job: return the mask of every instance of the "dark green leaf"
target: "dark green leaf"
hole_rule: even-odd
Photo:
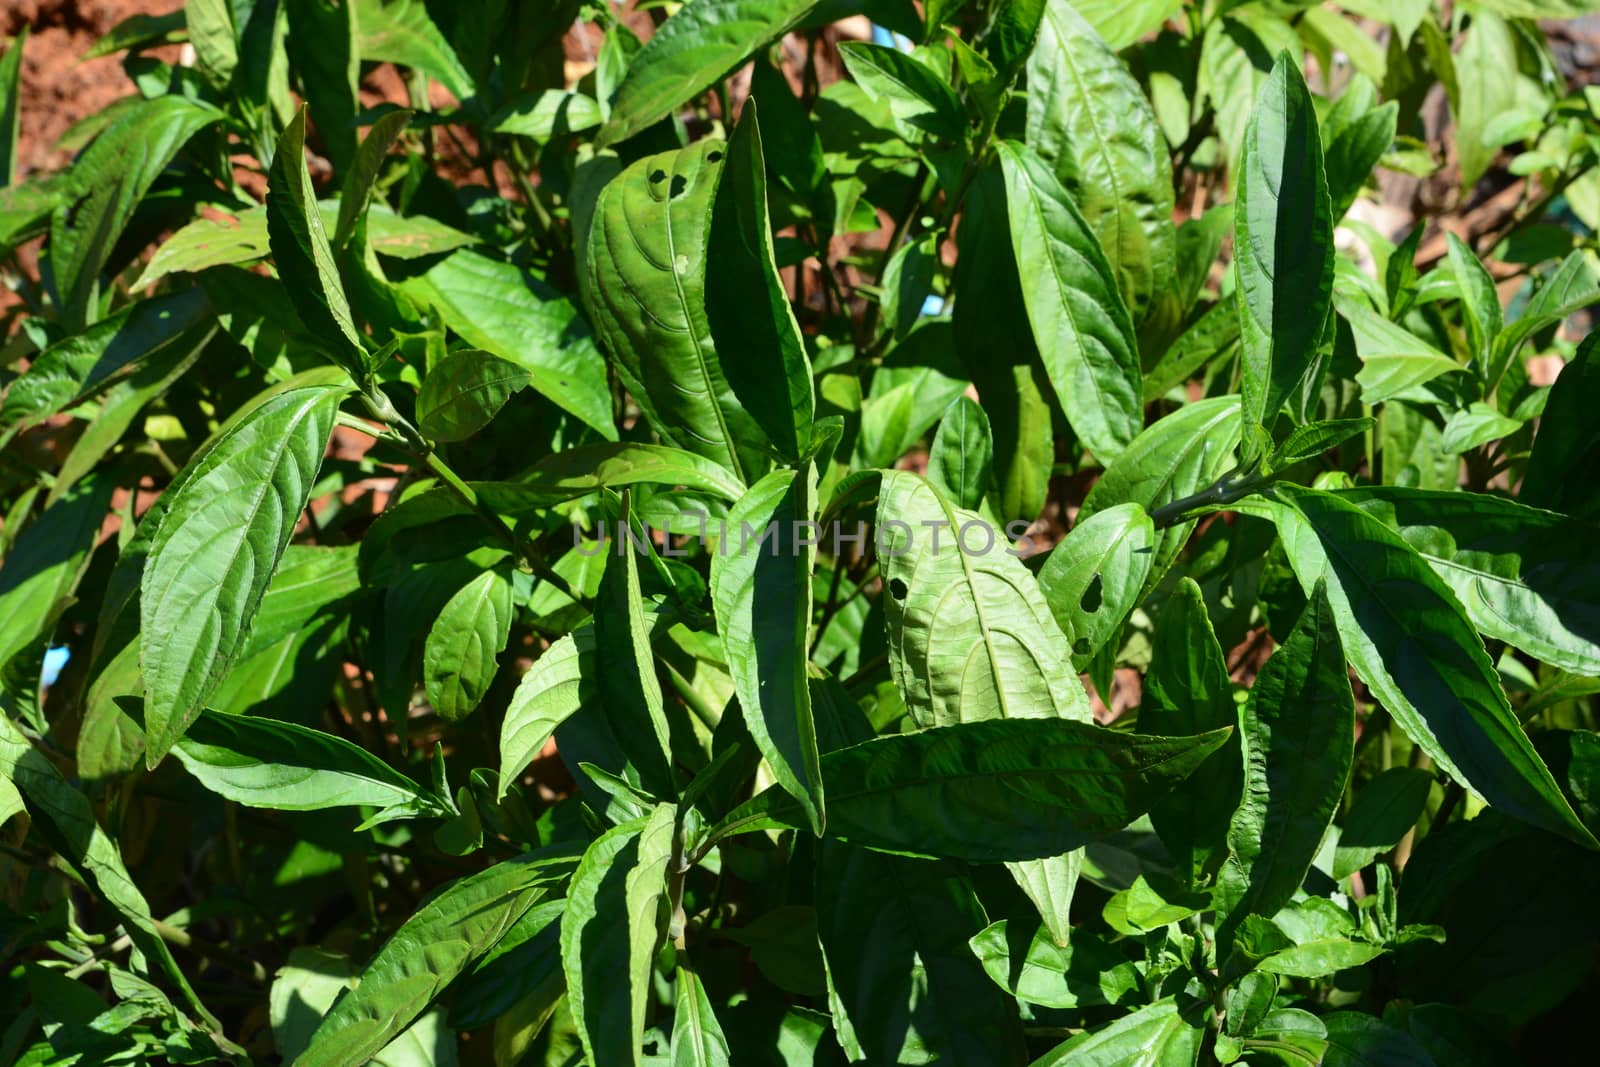
[[[512,395],[529,383],[531,374],[525,369],[482,350],[466,350],[452,353],[428,372],[417,399],[417,422],[422,431],[435,440],[449,442],[469,438],[489,423]]]
[[[1353,759],[1355,712],[1343,650],[1324,584],[1318,583],[1292,632],[1262,668],[1242,712],[1240,731],[1244,771],[1244,793],[1228,829],[1229,855],[1218,876],[1219,955],[1224,955],[1239,925],[1248,915],[1272,916],[1291,899],[1301,885],[1347,786]]]
[[[1341,879],[1369,864],[1382,852],[1392,847],[1416,824],[1427,802],[1434,778],[1427,772],[1412,768],[1395,767],[1382,772],[1360,788],[1342,827],[1333,867],[1334,876]]]
[[[1591,549],[1592,526],[1491,495],[1370,486],[1338,494],[1396,532],[1428,562],[1464,608],[1467,616],[1480,632],[1524,650],[1550,664],[1582,675],[1600,675],[1600,564]]]
[[[24,47],[28,41],[29,27],[25,23],[0,60],[0,187],[11,186],[16,180],[16,157],[20,110],[20,73]]]
[[[1156,1002],[1096,1030],[1080,1034],[1035,1061],[1032,1067],[1124,1067],[1134,1063],[1144,1067],[1195,1067],[1206,1032],[1203,1012],[1198,1009],[1181,1009],[1175,1000],[1168,998]]]
[[[1577,819],[1511,710],[1488,655],[1455,596],[1420,556],[1396,533],[1357,506],[1328,493],[1279,485],[1273,490],[1278,503],[1271,511],[1298,579],[1308,592],[1324,580],[1345,650],[1360,677],[1411,738],[1445,770],[1506,813],[1593,847],[1594,839]]]
[[[518,857],[449,884],[409,918],[362,970],[357,986],[337,1000],[315,1031],[305,1052],[295,1062],[302,1067],[332,1067],[365,1062],[414,1021],[452,981],[475,965],[533,907],[558,894],[573,871],[573,854],[559,847]]]
[[[1173,185],[1169,153],[1153,111],[1137,81],[1076,8],[1065,0],[1049,0],[1028,62],[1027,141],[1052,167],[1104,250],[1135,325],[1155,317],[1177,317],[1181,312],[1171,281],[1175,267],[1176,236],[1173,221]]]
[[[1333,218],[1315,110],[1297,62],[1281,55],[1256,100],[1245,136],[1235,215],[1235,251],[1240,301],[1244,431],[1241,460],[1248,461],[1258,456],[1282,406],[1307,373],[1331,315],[1334,266]]]
[[[668,864],[674,853],[676,808],[661,804],[650,814],[613,828],[589,846],[572,879],[561,927],[561,952],[572,1014],[591,1062],[624,1065],[639,1065],[652,965],[663,931],[657,910],[667,888]]]
[[[1142,386],[1137,343],[1112,270],[1093,232],[1046,163],[1028,148],[1005,141],[997,148],[1006,181],[1007,209],[1017,267],[1029,281],[1022,288],[1035,340],[1064,414],[1083,443],[1105,463],[1114,460],[1139,432],[1143,423]]]
[[[1155,532],[1148,515],[1134,502],[1103,509],[1078,522],[1050,554],[1038,574],[1039,585],[1058,625],[1067,638],[1074,671],[1082,671],[1107,643],[1118,635],[1125,619],[1137,605],[1152,567]]]
[[[1189,738],[1157,738],[1122,733],[1068,720],[1024,719],[999,722],[972,722],[883,737],[826,754],[821,762],[828,801],[829,833],[868,848],[902,854],[991,862],[1057,856],[1128,824],[1182,780],[1229,736],[1225,729]],[[729,816],[712,836],[799,824],[803,816],[797,803],[769,789]]]
[[[441,802],[405,775],[346,739],[290,723],[207,711],[194,721],[173,751],[185,768],[211,791],[248,806],[293,811],[319,810],[339,806],[372,806],[381,810],[368,822],[446,814]]]
[[[473,82],[456,53],[429,16],[425,0],[355,0],[359,55],[365,61],[390,62],[417,70],[438,81],[461,102],[474,96]]]
[[[1076,521],[1083,522],[1099,511],[1124,503],[1136,503],[1149,512],[1206,488],[1232,466],[1234,451],[1239,439],[1237,397],[1217,397],[1189,404],[1148,427],[1121,456],[1111,463],[1085,499]],[[1147,585],[1154,586],[1166,573],[1193,529],[1192,522],[1156,530],[1154,556]]]
[[[824,794],[808,684],[807,637],[812,612],[811,585],[816,536],[805,538],[806,527],[816,516],[815,474],[809,462],[802,471],[777,470],[756,483],[728,514],[729,541],[739,536],[737,549],[725,541],[711,563],[711,593],[723,647],[748,730],[779,785],[802,805],[812,831],[821,834],[824,823]],[[771,536],[748,544],[744,531],[770,531]]]
[[[448,600],[429,632],[424,649],[424,682],[426,694],[435,711],[447,720],[459,720],[470,714],[482,700],[497,673],[499,653],[505,649],[513,612],[511,580],[505,566],[483,571]]]
[[[1527,504],[1573,515],[1592,513],[1600,500],[1600,423],[1585,417],[1593,397],[1600,394],[1600,359],[1595,358],[1600,346],[1600,332],[1586,339],[1571,362],[1564,367],[1551,389],[1518,499]]]
[[[371,197],[373,186],[389,150],[406,127],[413,113],[404,109],[398,109],[383,116],[376,121],[356,152],[354,163],[344,177],[332,247],[341,250],[346,247],[357,223],[365,216]]]
[[[355,376],[368,372],[367,352],[355,327],[315,196],[305,158],[306,111],[302,108],[279,138],[271,172],[267,202],[267,225],[273,256],[297,313],[308,329],[324,344],[331,346],[335,358]]]
[[[801,21],[817,6],[818,0],[693,0],[665,22],[632,60],[610,104],[611,114],[596,143],[597,149],[626,139],[667,117]]]
[[[1086,932],[1075,932],[1069,947],[1058,946],[1043,927],[1030,933],[1029,927],[1001,919],[970,940],[971,947],[991,979],[1010,994],[1027,1003],[1062,1009],[1126,1003],[1138,996],[1142,981],[1136,966],[1112,946]]]
[[[282,0],[288,21],[287,51],[334,171],[342,175],[353,159],[356,149],[356,118],[362,107],[359,96],[360,56],[358,51],[357,2],[336,0]]]
[[[722,364],[735,396],[784,459],[794,462],[804,455],[811,438],[814,407],[811,369],[801,334],[773,257],[761,134],[754,100],[747,102],[726,149],[726,162],[713,207],[706,265],[706,311],[714,344],[721,351],[743,354]]]
[[[21,428],[69,407],[143,365],[174,342],[188,343],[211,325],[211,310],[202,290],[192,288],[136,302],[77,335],[51,345],[35,357],[25,373],[12,382],[0,407],[0,442],[7,440]]]
[[[1172,736],[1193,735],[1238,723],[1237,708],[1224,654],[1212,628],[1200,587],[1192,579],[1184,578],[1159,619],[1138,719],[1139,731]],[[1167,798],[1152,808],[1151,819],[1183,878],[1195,881],[1215,870],[1226,851],[1227,829],[1242,790],[1242,756],[1238,740],[1231,738]]]
[[[433,265],[426,273],[406,283],[405,288],[420,300],[438,308],[448,326],[474,347],[487,351],[528,371],[534,389],[608,439],[617,438],[603,361],[573,302],[516,267],[463,249]]]
[[[872,98],[885,101],[894,117],[945,141],[958,142],[963,138],[965,123],[962,105],[947,81],[914,56],[886,46],[850,41],[839,45],[840,56],[852,76]]]
[[[670,1051],[671,1067],[724,1067],[731,1063],[730,1050],[703,983],[694,971],[680,964],[677,975],[674,1014]]]
[[[955,867],[878,854],[826,840],[817,847],[816,886],[818,932],[827,963],[835,1031],[841,1045],[853,1059],[870,1063],[1016,1063],[1022,1059],[1021,1033],[1001,993],[986,976],[968,943],[988,922],[966,878]]]
[[[96,138],[70,169],[61,201],[52,216],[50,246],[56,289],[69,325],[79,329],[90,323],[101,272],[142,198],[183,146],[199,131],[223,118],[222,112],[174,94],[150,100],[122,114]]]
[[[714,344],[705,304],[711,218],[722,171],[724,148],[715,141],[701,141],[688,148],[640,160],[610,182],[600,194],[588,238],[584,295],[586,307],[624,383],[664,441],[717,461],[746,483],[756,480],[767,464],[761,427],[737,397]]]

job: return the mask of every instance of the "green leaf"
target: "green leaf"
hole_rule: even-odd
[[[816,7],[819,0],[692,0],[664,23],[633,58],[610,104],[611,114],[595,143],[597,149],[628,139],[676,111],[796,25]]]
[[[1324,584],[1319,581],[1292,632],[1262,668],[1241,714],[1239,735],[1243,752],[1244,790],[1227,832],[1229,855],[1218,876],[1218,954],[1223,957],[1240,924],[1248,915],[1272,916],[1291,899],[1301,885],[1347,786],[1353,760],[1355,709],[1338,630]]]
[[[732,1062],[727,1040],[718,1021],[703,983],[695,972],[680,962],[677,974],[673,1024],[669,1057],[672,1067],[725,1067]]]
[[[654,796],[672,796],[675,788],[671,764],[671,737],[645,615],[636,554],[644,550],[636,540],[626,494],[619,521],[613,532],[619,549],[608,559],[595,604],[594,622],[599,674],[600,699],[610,729],[629,764],[628,780]]]
[[[304,947],[292,949],[273,981],[268,1000],[275,1049],[286,1063],[298,1062],[318,1024],[337,999],[357,981],[356,969],[346,956]],[[443,1011],[434,1008],[394,1038],[369,1061],[376,1067],[397,1067],[426,1061],[437,1067],[452,1067],[456,1063],[454,1034],[440,1033]]]
[[[711,594],[724,650],[746,725],[779,785],[802,805],[812,831],[821,834],[824,823],[824,798],[816,734],[809,693],[807,651],[812,608],[811,585],[817,535],[805,538],[806,527],[816,516],[815,474],[809,462],[802,471],[777,470],[756,483],[728,513],[728,533],[711,564]],[[772,536],[750,543],[746,531],[770,531]],[[738,535],[737,549],[729,543]]]
[[[1133,937],[1163,930],[1169,926],[1209,909],[1212,898],[1204,892],[1187,893],[1164,881],[1159,889],[1140,874],[1129,888],[1116,893],[1103,907],[1102,916],[1112,929],[1125,936]]]
[[[1225,356],[1231,359],[1240,338],[1240,316],[1235,306],[1236,294],[1228,294],[1213,304],[1177,338],[1144,377],[1143,400],[1147,404],[1155,402]]]
[[[1027,926],[1002,920],[989,926],[969,941],[972,949],[991,979],[1009,994],[1027,1003],[1068,1010],[1094,1006],[1123,1004],[1138,998],[1143,981],[1137,967],[1118,950],[1086,931],[1074,931],[1070,947],[1057,944],[1043,927],[1030,933]]]
[[[1267,471],[1279,471],[1300,462],[1318,457],[1355,436],[1373,428],[1374,420],[1369,417],[1344,419],[1322,420],[1296,427],[1278,447],[1266,464]]]
[[[1072,0],[1072,5],[1111,49],[1121,51],[1161,26],[1163,22],[1177,14],[1183,0]]]
[[[252,619],[308,499],[332,431],[335,413],[349,385],[329,382],[330,373],[313,372],[272,389],[247,404],[191,459],[157,532],[141,582],[141,666],[147,687],[148,765],[154,767],[194,720],[244,645]]]
[[[1456,120],[1456,145],[1463,189],[1469,191],[1488,170],[1498,153],[1498,147],[1485,143],[1489,125],[1496,117],[1514,109],[1518,100],[1516,43],[1510,28],[1501,17],[1476,5],[1456,59],[1457,67],[1464,72],[1499,71],[1502,77],[1465,76],[1461,79],[1460,105]]]
[[[374,183],[380,172],[388,152],[413,117],[413,111],[398,109],[384,115],[375,122],[357,150],[353,164],[344,176],[339,204],[339,211],[332,247],[341,251],[347,246],[357,223],[365,217],[371,198]]]
[[[1297,577],[1308,592],[1323,580],[1345,650],[1361,679],[1406,732],[1438,765],[1493,805],[1510,815],[1594,847],[1594,839],[1578,820],[1511,710],[1488,655],[1455,596],[1421,557],[1396,533],[1352,503],[1331,494],[1279,484],[1273,491],[1277,504],[1270,509]]]
[[[116,482],[103,471],[79,482],[23,528],[0,564],[0,678],[15,659],[50,638],[61,615],[72,602],[72,595],[86,567],[107,514]]]
[[[97,137],[70,168],[62,197],[51,218],[50,249],[55,285],[67,323],[77,330],[89,324],[99,287],[100,274],[144,194],[193,135],[223,118],[222,112],[175,94],[152,99],[123,113]]]
[[[593,700],[596,693],[594,628],[585,625],[552,643],[521,678],[502,721],[500,739],[499,797],[504,797],[517,777],[542,750],[559,725]]]
[[[1243,462],[1256,458],[1281,408],[1303,379],[1322,340],[1331,310],[1334,267],[1333,220],[1316,114],[1297,62],[1281,54],[1255,102],[1244,140],[1235,216],[1235,262],[1240,296],[1243,412]]]
[[[1453,413],[1446,421],[1441,437],[1441,446],[1447,452],[1454,454],[1464,453],[1517,432],[1524,425],[1522,421],[1501,414],[1488,404],[1477,402]]]
[[[483,571],[449,599],[428,633],[424,651],[424,686],[429,701],[437,713],[451,722],[464,718],[478,707],[498,671],[498,655],[505,648],[513,613],[511,582],[505,566]]]
[[[957,294],[952,325],[925,324],[912,332],[911,339],[934,328],[954,339],[954,347],[980,395],[994,435],[998,518],[1030,522],[1040,514],[1048,492],[1049,472],[1055,453],[1048,389],[1026,309],[1016,258],[1011,245],[1004,175],[999,168],[985,167],[978,173],[964,203],[954,278]],[[891,465],[899,456],[892,456],[875,465]],[[863,438],[866,430],[870,411],[863,414]],[[947,406],[962,390],[958,389],[943,402]]]
[[[744,483],[754,481],[766,467],[764,436],[759,424],[737,397],[714,343],[706,306],[706,277],[711,249],[709,235],[725,149],[716,141],[702,141],[684,149],[639,160],[605,186],[596,204],[583,270],[585,305],[622,379],[662,440],[719,462]]]
[[[368,823],[394,819],[447,814],[439,800],[406,776],[358,746],[342,738],[292,723],[205,711],[172,750],[184,767],[210,791],[251,807],[296,811],[320,810],[340,806],[372,806],[381,810]]]
[[[861,406],[861,426],[855,449],[855,465],[863,467],[888,467],[917,445],[966,387],[954,329],[949,321],[922,321],[885,355],[883,364],[874,371]]]
[[[447,442],[462,440],[475,434],[490,422],[511,396],[529,383],[531,377],[527,369],[480,350],[464,350],[452,353],[430,370],[425,378],[417,400],[417,422],[422,431],[435,440]]]
[[[12,382],[0,407],[0,443],[6,442],[21,429],[68,408],[136,371],[173,344],[190,344],[211,327],[212,311],[201,289],[191,288],[136,302],[76,335],[54,343],[33,358],[26,372]]]
[[[1184,778],[1229,736],[1225,729],[1189,738],[1159,738],[1127,734],[1068,720],[1018,719],[1005,721],[971,722],[882,737],[827,753],[822,758],[830,834],[874,850],[985,863],[1058,856],[1130,823]],[[802,826],[803,812],[784,792],[768,789],[734,812],[712,833],[711,838],[763,829]]]
[[[1299,978],[1318,978],[1332,975],[1339,971],[1361,966],[1383,954],[1382,946],[1336,938],[1303,943],[1272,953],[1256,965],[1257,969],[1266,973]]]
[[[314,1033],[306,1050],[295,1062],[302,1067],[328,1067],[365,1062],[422,1014],[452,981],[475,965],[530,909],[558,894],[573,870],[573,855],[560,847],[529,853],[450,883],[408,918],[365,967],[356,986],[334,1003]]]
[[[1159,316],[1176,318],[1180,310],[1170,282],[1176,267],[1176,233],[1173,223],[1173,183],[1169,153],[1152,108],[1137,81],[1072,2],[1051,0],[1045,4],[1037,41],[1028,59],[1027,142],[1050,164],[1104,250],[1134,324]]]
[[[638,484],[677,486],[711,495],[731,503],[741,499],[747,490],[731,478],[726,468],[691,452],[646,443],[625,442],[588,445],[565,449],[534,464],[518,483],[534,494],[547,494],[550,502],[586,495],[603,487],[616,488]]]
[[[1400,396],[1444,374],[1464,370],[1461,364],[1403,328],[1389,321],[1367,307],[1353,302],[1341,303],[1340,312],[1350,325],[1362,367],[1355,377],[1364,404],[1375,405]]]
[[[1432,568],[1464,608],[1467,616],[1480,632],[1525,651],[1547,663],[1581,675],[1600,675],[1600,562],[1589,547],[1593,527],[1491,495],[1366,486],[1338,494],[1399,534]]]
[[[754,100],[746,102],[739,123],[727,145],[724,173],[716,192],[708,241],[705,286],[706,312],[713,341],[719,351],[747,353],[743,357],[721,362],[733,392],[782,457],[794,463],[805,454],[811,441],[814,410],[812,374],[803,339],[774,260],[762,144]],[[782,381],[784,389],[774,388],[774,381]]]
[[[1200,586],[1184,577],[1160,617],[1154,633],[1151,664],[1146,679],[1137,725],[1140,732],[1173,736],[1199,734],[1238,723],[1238,713],[1224,653],[1211,626]],[[1227,830],[1242,790],[1242,759],[1239,741],[1231,738],[1168,797],[1152,808],[1151,819],[1163,843],[1173,856],[1178,873],[1187,881],[1199,881],[1214,871],[1226,853]]]
[[[1427,803],[1433,780],[1431,773],[1413,768],[1395,767],[1381,772],[1360,788],[1341,829],[1333,866],[1333,876],[1341,880],[1370,863],[1381,853],[1393,847],[1417,823]]]
[[[353,375],[360,376],[369,372],[369,357],[354,324],[317,202],[305,159],[306,110],[302,108],[279,137],[270,175],[266,208],[267,224],[272,253],[286,289],[303,324],[323,344],[332,346],[333,356]]]
[[[283,9],[287,15],[288,35],[284,46],[303,90],[326,154],[336,173],[343,174],[356,153],[356,120],[362,108],[359,96],[360,56],[357,46],[357,3],[337,0],[283,0]]]
[[[1581,252],[1574,252],[1555,269],[1526,305],[1520,317],[1508,324],[1494,341],[1488,379],[1492,388],[1500,382],[1510,362],[1524,343],[1535,335],[1583,309],[1600,301],[1600,286],[1586,256]]]
[[[1036,343],[1064,415],[1084,444],[1104,462],[1113,461],[1139,432],[1143,424],[1142,385],[1137,344],[1110,265],[1093,232],[1046,163],[1025,146],[1003,141],[997,148],[1005,177],[1007,210],[1018,271],[1028,279],[1023,294]]]
[[[1018,1063],[1023,1059],[1022,1036],[1003,995],[984,974],[968,943],[988,922],[966,876],[955,865],[929,863],[878,854],[825,840],[817,848],[815,867],[818,934],[826,962],[835,1032],[848,1055],[856,1061],[877,1064],[922,1063]]]
[[[872,99],[884,101],[895,118],[945,141],[960,142],[964,137],[965,117],[962,105],[951,86],[930,67],[911,55],[891,47],[854,41],[839,44],[840,56],[850,74]]]
[[[1347,123],[1334,127],[1331,121],[1324,153],[1324,163],[1330,195],[1331,217],[1336,223],[1345,217],[1376,167],[1394,143],[1399,111],[1398,102],[1392,100],[1359,114]]]
[[[1216,397],[1189,404],[1148,427],[1121,456],[1111,463],[1085,499],[1076,521],[1083,523],[1099,511],[1124,503],[1136,503],[1148,512],[1203,490],[1230,468],[1239,438],[1238,398]],[[1192,521],[1155,531],[1154,555],[1146,587],[1160,583],[1195,526]]]
[[[993,453],[994,447],[988,418],[983,409],[969,397],[964,395],[957,398],[943,416],[929,453],[927,473],[928,481],[957,507],[967,511],[979,511],[994,491]]]
[[[668,866],[675,849],[676,807],[665,803],[647,815],[612,828],[590,845],[577,869],[568,892],[568,906],[561,923],[561,952],[572,1015],[591,1063],[639,1065],[653,960],[664,929],[658,911],[667,890]]]
[[[1576,355],[1562,370],[1550,392],[1528,462],[1526,474],[1518,497],[1523,503],[1573,515],[1592,513],[1600,499],[1600,423],[1584,417],[1593,396],[1600,395],[1600,359],[1595,358],[1600,346],[1600,333],[1594,333],[1581,344]]]
[[[1176,1000],[1167,997],[1096,1030],[1082,1033],[1034,1061],[1033,1067],[1123,1067],[1134,1064],[1144,1067],[1195,1067],[1206,1033],[1204,1012],[1200,1005],[1181,1009]]]
[[[17,177],[16,159],[21,97],[20,92],[20,75],[23,50],[29,35],[29,26],[25,23],[0,60],[0,187],[14,185]]]
[[[510,101],[491,121],[495,132],[525,136],[542,143],[556,137],[585,131],[600,125],[604,119],[596,101],[584,93],[547,89],[533,96],[525,95]]]
[[[357,35],[360,57],[365,61],[390,62],[419,71],[438,81],[459,101],[465,101],[474,96],[475,89],[470,75],[453,49],[430,17],[424,0],[355,0]]]
[[[515,266],[462,249],[437,263],[402,287],[423,302],[435,305],[450,328],[472,345],[525,369],[534,389],[611,441],[616,439],[604,363],[573,302]]]
[[[115,842],[98,826],[90,800],[71,786],[55,765],[33,746],[10,719],[0,715],[0,777],[14,784],[26,802],[27,810],[52,846],[97,889],[100,897],[122,918],[129,936],[141,952],[152,959],[181,990],[187,1003],[211,1025],[218,1025],[201,1004],[159,933],[147,902],[132,879]]]
[[[147,288],[166,275],[181,272],[199,272],[215,266],[246,263],[268,257],[270,250],[267,207],[259,206],[230,215],[203,217],[186,225],[161,244],[131,288],[136,291]],[[368,247],[381,255],[403,259],[418,259],[445,253],[473,242],[471,237],[427,216],[399,216],[380,201],[369,204],[366,218]],[[321,201],[318,205],[324,233],[337,227],[342,201]]]
[[[1138,603],[1151,569],[1155,531],[1147,513],[1135,502],[1103,509],[1078,522],[1049,555],[1038,573],[1039,585],[1055,619],[1068,640],[1074,671],[1084,671],[1095,655],[1120,632],[1121,626]]]
[[[186,0],[183,9],[189,42],[193,46],[197,63],[202,73],[213,86],[222,90],[227,89],[239,60],[238,44],[230,3],[226,0]]]
[[[1494,281],[1470,247],[1453,233],[1448,233],[1448,258],[1461,293],[1461,303],[1471,351],[1482,367],[1487,368],[1492,344],[1496,341],[1502,329],[1503,317]]]
[[[1088,719],[1087,695],[1067,664],[1067,645],[1036,582],[986,519],[957,509],[927,481],[911,473],[884,472],[878,498],[879,559],[887,595],[883,600],[892,670],[911,716],[923,727],[998,718],[1059,716]]]

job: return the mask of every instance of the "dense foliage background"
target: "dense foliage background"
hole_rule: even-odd
[[[192,0],[176,11],[135,11],[88,44],[88,5],[20,4],[0,60],[0,704],[0,1062],[398,1064],[1490,1064],[1586,1062],[1600,954],[1600,735],[1599,359],[1584,333],[1600,292],[1600,108],[1591,0],[725,0],[624,4],[570,0]],[[86,42],[82,69],[61,62],[65,40]]]

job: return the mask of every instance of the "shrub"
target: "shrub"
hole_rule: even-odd
[[[81,152],[61,173],[16,175],[21,37],[0,58],[0,237],[12,287],[0,406],[0,753],[7,967],[1,1061],[22,1063],[1047,1064],[1507,1064],[1523,1050],[1578,1063],[1597,956],[1600,639],[1600,387],[1593,340],[1574,347],[1563,326],[1597,300],[1600,113],[1532,17],[1581,15],[1590,0],[1356,3],[1007,0],[698,0],[619,11],[604,3],[257,0],[129,18],[94,48],[121,56],[134,90],[68,133]],[[1373,203],[1441,205],[1387,231]]]

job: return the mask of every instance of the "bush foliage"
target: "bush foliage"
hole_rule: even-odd
[[[1492,1065],[1583,1061],[1597,981],[1600,634],[1600,357],[1570,332],[1600,295],[1600,96],[1569,81],[1548,35],[1592,0],[1204,0],[707,0],[628,7],[574,0],[192,0],[176,12],[130,18],[93,49],[123,56],[129,95],[68,132],[78,156],[59,174],[15,173],[21,37],[0,57],[0,243],[12,292],[0,356],[0,815],[3,1063],[583,1064]],[[1398,233],[1373,206],[1422,187]]]

